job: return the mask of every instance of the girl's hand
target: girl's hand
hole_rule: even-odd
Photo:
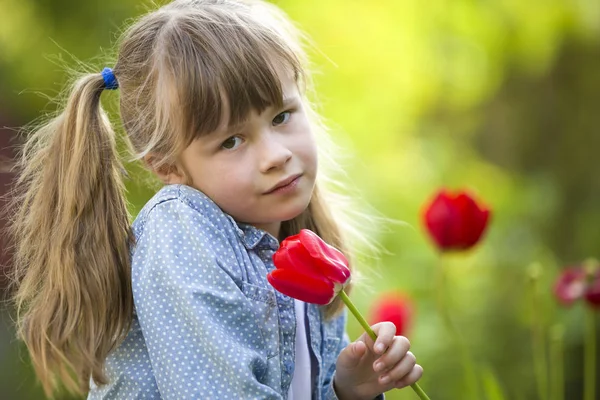
[[[337,360],[334,381],[335,391],[340,400],[371,400],[378,395],[394,388],[403,388],[416,382],[422,376],[423,370],[421,366],[417,364],[415,356],[409,351],[410,343],[407,338],[400,336],[395,336],[396,328],[392,322],[382,322],[372,326],[373,331],[378,335],[375,343],[365,332],[357,341],[350,344],[342,350]]]

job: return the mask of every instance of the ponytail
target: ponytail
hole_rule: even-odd
[[[13,283],[16,289],[14,296],[17,312],[17,334],[27,345],[35,370],[48,397],[52,397],[61,383],[72,393],[88,392],[90,377],[98,384],[108,383],[102,365],[107,355],[123,338],[130,326],[133,304],[130,276],[129,246],[133,243],[121,176],[122,166],[118,158],[114,132],[100,104],[100,96],[106,86],[102,74],[89,74],[79,79],[73,86],[64,111],[34,132],[23,145],[18,163],[18,177],[11,209],[10,233],[14,244],[14,268]]]

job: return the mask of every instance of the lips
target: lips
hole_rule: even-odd
[[[266,192],[264,193],[267,194],[271,193],[280,188],[284,187],[288,185],[301,176],[303,174],[297,174],[289,177],[283,180],[278,183],[273,187]]]

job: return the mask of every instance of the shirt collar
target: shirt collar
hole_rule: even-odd
[[[265,248],[266,249],[276,250],[279,246],[279,241],[269,233],[253,226],[235,221],[234,218],[227,214],[225,214],[229,220],[230,220],[242,242],[247,249],[254,249],[256,248],[261,249]]]
[[[162,190],[167,196],[171,190],[177,191],[178,195],[183,197],[195,204],[198,210],[210,210],[209,216],[213,216],[217,218],[225,217],[230,221],[233,228],[236,232],[247,249],[266,249],[277,250],[279,246],[279,241],[266,231],[259,229],[251,225],[237,222],[233,217],[226,213],[211,199],[204,193],[192,187],[184,185],[172,185],[170,186],[165,186]]]

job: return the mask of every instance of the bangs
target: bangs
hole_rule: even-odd
[[[252,110],[260,113],[269,107],[281,108],[283,100],[281,81],[282,74],[289,74],[298,85],[303,78],[302,66],[292,50],[286,46],[284,40],[262,25],[236,22],[233,18],[223,15],[223,19],[230,19],[227,24],[222,21],[207,20],[200,15],[188,14],[175,16],[163,31],[160,41],[163,45],[160,66],[157,72],[163,88],[168,88],[168,94],[156,97],[164,100],[165,113],[171,116],[170,126],[179,130],[188,146],[196,138],[216,131],[225,120],[230,127],[242,124]]]

